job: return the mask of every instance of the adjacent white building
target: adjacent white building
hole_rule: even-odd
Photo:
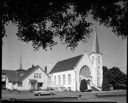
[[[99,48],[97,33],[95,31],[95,34],[93,46],[92,52],[89,56],[86,51],[81,55],[76,56],[68,59],[57,62],[50,72],[49,74],[51,78],[51,87],[57,88],[61,90],[68,89],[66,90],[79,91],[80,89],[80,84],[83,79],[85,79],[87,82],[88,86],[98,88],[96,89],[101,90],[102,86],[103,76],[103,72],[102,68],[103,64],[102,59],[102,55]]]
[[[3,79],[2,84],[3,82],[3,86],[6,86],[4,87],[11,90],[15,89],[20,90],[31,90],[40,88],[41,89],[46,89],[48,85],[49,81],[48,74],[39,66],[33,66],[27,70],[20,69],[16,71],[10,70],[2,70]]]

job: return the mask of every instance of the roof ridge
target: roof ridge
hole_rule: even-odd
[[[1,71],[17,71],[15,70],[10,70],[4,69]]]
[[[32,71],[36,71],[34,70],[40,68],[39,64],[38,66],[37,64],[36,66],[28,68],[24,74],[23,75],[22,77],[21,75],[20,81],[24,80],[24,79],[32,73],[34,72]]]
[[[79,55],[72,57],[65,59],[58,61],[59,62],[65,61],[71,59],[84,55],[82,54],[80,55]]]

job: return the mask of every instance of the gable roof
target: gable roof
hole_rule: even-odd
[[[34,66],[32,67],[27,70],[21,70],[23,71],[19,70],[21,71],[17,70],[16,71],[12,70],[2,70],[2,74],[6,74],[8,78],[9,81],[14,82],[22,81],[23,80],[31,74],[36,70],[39,68],[46,74],[42,68],[37,65],[38,66]],[[22,74],[24,75],[21,75]]]
[[[57,62],[56,64],[50,72],[50,75],[52,73],[66,71],[75,69],[74,68],[74,67],[78,62],[83,55],[78,55],[80,56],[77,56],[64,60]]]
[[[11,70],[2,70],[2,73],[6,74],[8,78],[9,81],[13,82],[17,82],[19,80],[19,76],[17,71]]]
[[[39,65],[35,66],[34,66],[30,68],[27,70],[26,71],[20,78],[19,80],[22,81],[23,80],[31,74],[36,70],[41,67],[37,66]]]

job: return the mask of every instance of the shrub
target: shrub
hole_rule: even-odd
[[[103,77],[102,90],[104,91],[108,91],[109,90],[109,86],[108,73],[108,68],[105,66],[103,66]]]
[[[103,81],[102,86],[102,90],[105,91],[106,91],[110,90],[109,85],[108,79],[106,77]]]

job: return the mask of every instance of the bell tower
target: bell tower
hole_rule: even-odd
[[[103,75],[102,65],[103,65],[102,59],[102,55],[100,51],[98,40],[97,29],[95,32],[94,39],[93,43],[92,52],[90,55],[90,58],[93,66],[92,71],[92,80],[93,84],[97,87],[102,87]]]

